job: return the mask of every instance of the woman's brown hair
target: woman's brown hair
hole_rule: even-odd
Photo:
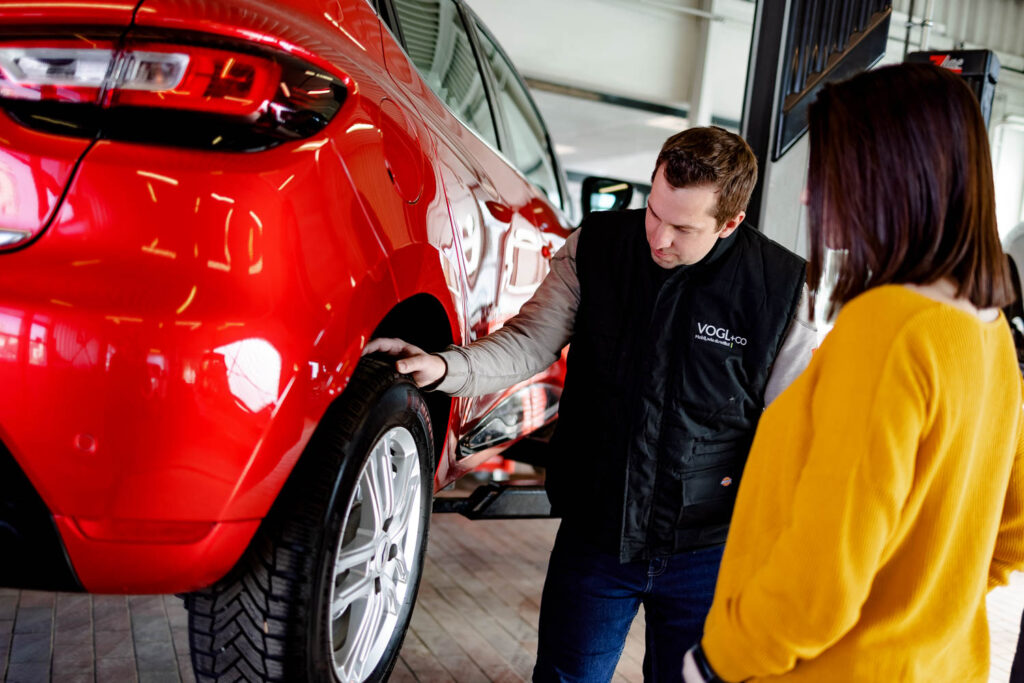
[[[832,293],[831,311],[869,288],[891,283],[927,284],[947,277],[956,284],[956,292],[980,308],[1004,306],[1014,299],[996,225],[993,177],[986,129],[976,98],[962,79],[945,69],[926,64],[900,64],[867,72],[824,88],[809,110],[810,164],[808,179],[810,236],[809,287],[815,292],[821,279],[826,246],[847,251]]]

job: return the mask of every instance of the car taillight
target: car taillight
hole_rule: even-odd
[[[116,54],[113,49],[85,49],[54,47],[0,47],[0,97],[29,100],[48,100],[70,102],[96,102],[105,79]]]
[[[93,40],[76,33],[74,40],[44,39],[20,40],[0,39],[0,105],[21,124],[59,134],[239,151],[264,149],[282,141],[310,136],[322,129],[342,105],[348,93],[343,81],[292,56],[202,36],[165,34],[112,40]]]
[[[282,69],[273,61],[261,57],[218,50],[193,47],[186,52],[160,52],[155,45],[123,52],[120,64],[114,67],[115,81],[110,92],[110,105],[170,108],[242,116],[248,116],[269,108],[279,87]]]

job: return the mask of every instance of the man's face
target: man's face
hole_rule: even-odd
[[[646,234],[654,263],[665,269],[697,263],[709,253],[718,239],[729,237],[746,215],[742,212],[725,223],[720,229],[713,214],[717,206],[719,192],[714,186],[704,185],[675,188],[665,179],[663,163],[656,171],[648,201],[646,216]]]

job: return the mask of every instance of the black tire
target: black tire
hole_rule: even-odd
[[[377,681],[386,679],[394,665],[410,619],[422,571],[432,499],[433,440],[428,409],[421,394],[409,380],[395,374],[391,365],[366,357],[357,368],[342,399],[329,409],[278,499],[235,569],[213,586],[187,595],[192,661],[197,681],[313,681],[320,682]],[[401,494],[388,501],[386,491],[393,487]]]

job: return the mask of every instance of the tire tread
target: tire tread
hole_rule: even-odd
[[[208,588],[184,595],[189,617],[190,644],[196,680],[202,683],[250,682],[296,680],[294,672],[305,671],[304,655],[310,638],[304,627],[312,599],[313,558],[324,539],[321,521],[330,506],[339,453],[349,457],[348,447],[366,415],[383,393],[399,379],[390,363],[366,356],[357,367],[341,400],[332,404],[279,497],[237,565],[226,576]],[[434,443],[427,419],[427,444]]]

